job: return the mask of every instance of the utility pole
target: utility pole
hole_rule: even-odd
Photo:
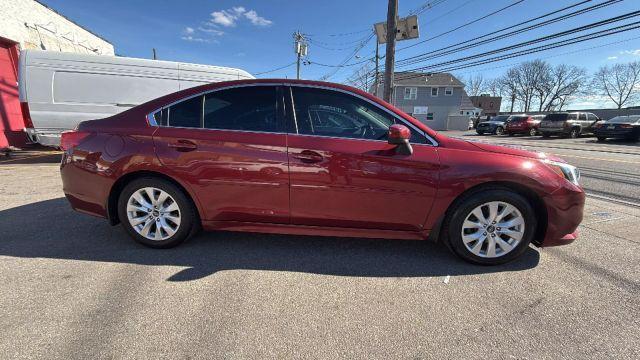
[[[307,55],[307,45],[306,40],[303,34],[297,31],[293,34],[294,40],[294,50],[296,54],[297,58],[296,78],[300,80],[300,72],[301,58]]]
[[[395,45],[397,29],[397,22],[398,0],[389,0],[387,17],[386,44],[385,72],[384,89],[384,101],[391,102],[393,90],[394,74],[395,50]]]
[[[376,42],[375,63],[375,68],[374,89],[374,96],[378,97],[379,77],[379,45],[377,40]]]

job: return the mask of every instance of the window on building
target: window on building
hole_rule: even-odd
[[[446,87],[445,90],[445,96],[452,96],[453,94],[453,88],[451,87]]]
[[[436,87],[432,87],[431,90],[431,96],[435,97],[438,96],[438,88]]]
[[[432,113],[427,113],[426,120],[434,120],[434,114]]]
[[[404,99],[407,100],[413,100],[417,99],[417,87],[405,87],[404,90]]]
[[[460,110],[460,115],[464,115],[464,111],[462,110]]]
[[[196,96],[173,105],[168,108],[168,126],[175,127],[198,128],[202,127],[201,117],[202,113],[202,104],[203,96]]]
[[[247,87],[235,88],[212,92],[205,95],[204,106],[204,127],[210,129],[233,130],[269,132],[276,132],[283,131],[279,125],[276,113],[276,88],[271,86],[251,86]]]

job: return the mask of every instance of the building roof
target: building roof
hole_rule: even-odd
[[[450,73],[425,73],[403,72],[396,72],[394,75],[394,81],[396,86],[400,85],[403,86],[420,86],[459,87],[464,87],[463,83]]]
[[[35,0],[35,2],[65,19],[74,24],[93,35],[106,42],[112,45],[110,41],[99,35],[87,28],[82,25],[71,19],[44,3],[40,0]]]

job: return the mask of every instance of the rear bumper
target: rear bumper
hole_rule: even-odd
[[[619,130],[614,130],[610,131],[604,130],[598,130],[594,131],[594,133],[597,137],[620,138],[627,138],[637,136],[640,134],[640,131],[634,131],[634,129],[621,129]]]
[[[564,245],[569,244],[577,239],[578,235],[577,229],[583,218],[583,214],[585,199],[585,194],[582,189],[572,184],[567,184],[566,186],[543,198],[547,211],[547,229],[544,238],[539,245],[543,247]]]
[[[542,133],[559,134],[568,134],[570,131],[570,129],[566,128],[539,128],[538,131]]]

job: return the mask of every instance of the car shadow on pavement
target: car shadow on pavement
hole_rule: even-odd
[[[539,262],[539,252],[532,248],[528,249],[522,257],[506,265],[489,267],[469,264],[452,255],[443,245],[425,241],[416,241],[299,236],[248,233],[216,232],[204,232],[179,247],[167,250],[158,250],[147,248],[134,242],[120,226],[111,227],[105,220],[80,214],[72,210],[64,197],[25,205],[0,211],[0,255],[16,257],[62,259],[124,263],[161,266],[183,266],[187,268],[169,277],[168,281],[187,281],[203,278],[219,271],[240,269],[300,272],[325,275],[371,277],[425,277],[519,271],[534,268]]]

